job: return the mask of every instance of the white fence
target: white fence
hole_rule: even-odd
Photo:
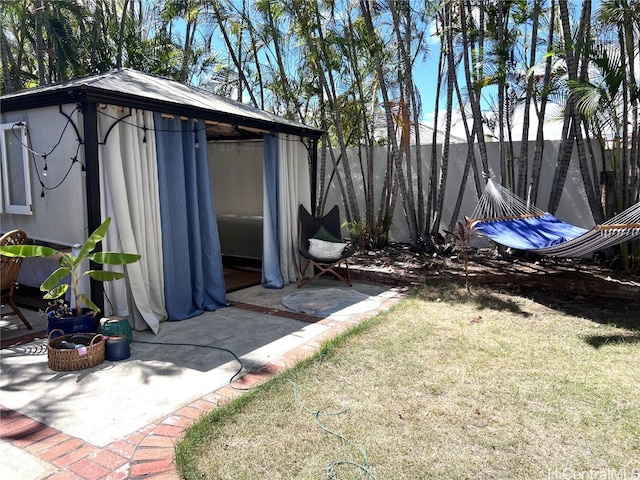
[[[594,223],[584,189],[575,147],[559,207],[555,215],[563,221],[585,228],[591,228]],[[452,221],[452,216],[458,194],[467,156],[467,144],[463,143],[450,144],[449,163],[441,228],[447,228]],[[547,210],[560,145],[560,141],[546,141],[544,147],[544,151],[537,206],[543,210]],[[376,147],[374,153],[374,203],[376,210],[379,204],[387,161],[387,147]],[[407,223],[403,212],[402,199],[397,199],[390,235],[392,241],[409,242],[410,238]],[[350,165],[356,187],[357,197],[363,214],[365,197],[357,148],[348,151]],[[460,221],[466,215],[470,215],[477,203],[473,177],[470,172],[460,211]],[[492,177],[499,182],[499,143],[490,142],[486,144]],[[421,145],[421,152],[424,189],[428,187],[431,159],[431,145]],[[326,211],[337,203],[343,209],[344,203],[335,179],[329,188]],[[530,158],[534,158],[535,142],[530,142],[528,151]],[[519,152],[520,142],[514,142],[514,151]],[[415,145],[411,153],[415,169]],[[438,145],[437,152],[440,157],[442,147]],[[327,168],[327,175],[331,174],[331,169]],[[418,188],[414,178],[414,189]],[[598,173],[591,177],[600,178]],[[594,151],[599,151],[594,143]]]

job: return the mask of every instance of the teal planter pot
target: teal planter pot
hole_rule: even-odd
[[[132,329],[127,317],[108,317],[100,319],[100,333],[106,336],[125,335],[130,346],[133,341]]]

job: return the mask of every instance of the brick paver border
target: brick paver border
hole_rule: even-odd
[[[83,440],[73,437],[23,415],[16,411],[0,406],[0,439],[31,454],[52,465],[54,473],[44,478],[48,480],[117,480],[128,479],[179,480],[174,460],[174,447],[184,434],[187,427],[203,415],[241,395],[246,390],[261,383],[314,354],[322,343],[337,336],[345,330],[390,307],[409,293],[408,287],[395,287],[390,294],[381,299],[381,306],[374,311],[341,320],[322,318],[276,309],[246,304],[235,304],[236,307],[271,315],[325,325],[330,328],[324,333],[308,341],[278,358],[249,372],[229,385],[220,388],[131,434],[104,447],[95,446]],[[26,339],[17,339],[21,343],[25,343]]]

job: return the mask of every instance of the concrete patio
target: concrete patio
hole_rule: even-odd
[[[71,372],[54,372],[47,367],[45,321],[37,312],[23,310],[34,326],[35,337],[17,318],[0,322],[3,346],[11,337],[23,340],[0,350],[2,374],[0,381],[0,451],[5,459],[0,466],[0,478],[41,479],[74,478],[80,479],[153,478],[178,478],[173,461],[173,447],[183,434],[186,427],[199,417],[314,353],[322,343],[387,308],[407,294],[408,288],[370,283],[355,283],[352,289],[331,279],[321,279],[302,289],[290,285],[281,290],[271,290],[256,286],[227,294],[231,306],[180,322],[164,322],[158,336],[147,332],[135,332],[131,358],[117,362],[105,361],[93,368]],[[322,318],[289,310],[281,304],[282,297],[297,291],[328,288],[347,289],[365,294],[369,299]]]

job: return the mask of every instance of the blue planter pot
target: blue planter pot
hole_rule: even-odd
[[[118,361],[126,359],[130,357],[131,353],[128,340],[125,335],[116,335],[108,337],[106,341],[105,352],[105,359],[112,361]]]
[[[61,329],[65,334],[82,333],[94,333],[98,331],[98,318],[92,314],[91,310],[85,308],[83,310],[83,315],[75,317],[65,317],[59,318],[54,316],[52,311],[47,313],[48,321],[46,330],[48,335],[53,329]]]

